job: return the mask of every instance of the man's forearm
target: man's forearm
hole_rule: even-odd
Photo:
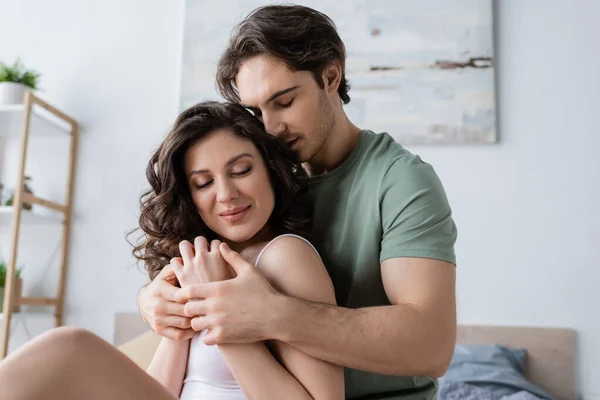
[[[396,305],[354,309],[350,309],[285,297],[282,301],[281,316],[273,333],[274,338],[284,341],[304,352],[314,357],[342,366],[384,374],[393,375],[438,377],[445,372],[453,352],[456,332],[456,323],[455,318],[427,316],[412,305]]]

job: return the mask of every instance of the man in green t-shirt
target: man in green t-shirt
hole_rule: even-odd
[[[250,268],[252,278],[238,281],[239,291],[211,299],[222,310],[244,307],[244,312],[230,313],[235,316],[221,323],[212,343],[246,343],[275,339],[283,341],[315,357],[346,367],[346,397],[354,399],[433,399],[437,389],[435,379],[445,372],[453,353],[456,332],[455,281],[455,253],[456,229],[442,185],[432,167],[397,144],[388,134],[359,129],[345,115],[342,105],[349,102],[349,85],[345,77],[345,49],[332,21],[322,13],[303,6],[265,6],[254,11],[238,25],[219,63],[217,81],[221,94],[228,100],[241,103],[262,121],[268,133],[281,138],[297,153],[310,175],[309,190],[314,207],[314,238],[335,286],[338,306],[324,305],[285,296],[264,288],[268,285],[257,268]],[[141,291],[138,299],[142,316],[156,332],[166,337],[179,338],[203,329],[202,318],[191,319],[175,312],[165,315],[175,290],[157,278]],[[202,284],[196,292],[190,291],[190,298],[203,296]]]

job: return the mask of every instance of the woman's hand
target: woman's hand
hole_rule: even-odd
[[[190,285],[220,281],[231,279],[235,276],[234,272],[224,259],[219,250],[220,240],[213,240],[209,245],[206,239],[202,235],[195,238],[193,246],[188,240],[180,242],[179,247],[182,258],[174,258],[171,263],[176,276],[182,288]]]

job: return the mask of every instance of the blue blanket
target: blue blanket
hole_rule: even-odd
[[[499,397],[493,390],[485,387],[481,387],[463,382],[450,380],[441,378],[439,381],[439,388],[438,399],[441,400],[540,400],[542,399],[526,391],[519,391],[511,395]]]
[[[526,358],[526,351],[522,349],[516,349],[495,344],[490,345],[457,345],[451,362],[447,372],[440,380],[439,400],[471,399],[484,400],[522,400],[553,399],[550,395],[538,386],[527,380],[523,374]]]

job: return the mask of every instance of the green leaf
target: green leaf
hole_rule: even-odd
[[[39,81],[40,75],[37,71],[31,70],[27,70],[21,60],[17,58],[13,65],[8,65],[4,62],[0,62],[0,82],[9,82],[20,83],[37,90]]]
[[[4,261],[0,261],[0,287],[4,287],[5,286],[7,271],[7,267]],[[20,278],[23,268],[23,266],[19,266],[16,270],[16,276]]]

